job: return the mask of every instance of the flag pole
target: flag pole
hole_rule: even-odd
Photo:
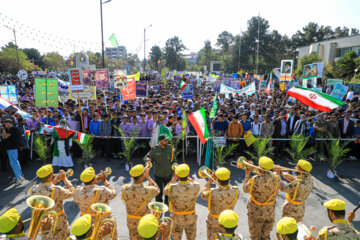
[[[184,144],[186,140],[186,135],[183,140],[182,138],[182,158],[184,164],[185,162],[185,144]]]
[[[78,101],[80,113],[81,121],[81,130],[85,132],[83,120],[82,111],[80,99],[79,92],[77,92]]]

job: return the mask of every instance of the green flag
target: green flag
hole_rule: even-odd
[[[184,140],[184,138],[186,130],[187,123],[186,118],[186,114],[187,113],[183,112],[182,124],[182,128],[181,139]]]
[[[110,36],[109,40],[113,46],[113,47],[117,47],[118,45],[118,44],[115,34],[114,33]]]
[[[209,117],[211,118],[209,119],[213,119],[216,115],[217,109],[217,94],[216,92],[214,99],[213,98],[213,103]]]

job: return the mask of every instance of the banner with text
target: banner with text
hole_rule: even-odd
[[[110,81],[108,71],[108,69],[96,69],[95,71],[94,69],[94,74],[96,86],[97,89],[106,89],[110,88]]]
[[[256,91],[255,82],[252,82],[251,84],[239,90],[234,89],[227,86],[223,84],[221,84],[220,89],[220,93],[225,94],[226,98],[227,96],[228,98],[230,93],[234,95],[236,94],[243,95],[241,94],[251,95],[255,93]]]
[[[39,78],[35,79],[35,106],[38,107],[57,107],[58,105],[58,79],[44,79]]]
[[[185,99],[192,99],[193,97],[193,85],[191,84],[187,84],[183,91],[182,92],[182,98]]]
[[[16,85],[3,85],[1,86],[0,87],[0,96],[5,99],[14,104],[18,104],[18,100],[17,95]]]
[[[83,84],[82,73],[81,69],[75,68],[71,68],[73,69],[68,69],[69,77],[70,81],[70,85],[73,90],[82,90],[83,88]]]
[[[94,86],[84,86],[84,89],[82,90],[73,90],[70,86],[69,91],[69,99],[78,99],[80,98],[82,100],[96,100],[96,87]]]
[[[136,81],[136,97],[147,97],[147,81]]]
[[[131,79],[127,79],[127,81],[126,86],[122,88],[122,92],[123,100],[128,100],[135,99],[136,97],[136,90],[135,79],[133,78]]]
[[[337,83],[334,88],[330,95],[331,96],[341,101],[342,101],[342,100],[346,94],[349,88],[348,86],[345,86],[339,83]]]

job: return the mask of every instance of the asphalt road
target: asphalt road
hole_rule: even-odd
[[[345,200],[347,205],[345,210],[349,211],[353,209],[359,204],[360,198],[360,161],[346,161],[338,167],[338,174],[340,179],[338,181],[330,180],[326,177],[326,172],[329,166],[323,162],[313,163],[314,167],[312,172],[314,179],[314,189],[306,202],[306,210],[304,220],[305,225],[309,226],[313,225],[319,230],[321,227],[331,225],[326,213],[326,209],[321,204],[327,200],[334,198],[339,198]],[[0,215],[11,207],[15,207],[25,219],[31,217],[31,209],[26,205],[25,200],[29,195],[27,190],[39,181],[35,177],[35,171],[42,165],[38,162],[33,162],[30,167],[24,169],[24,175],[27,180],[20,186],[15,187],[14,182],[10,183],[7,172],[0,175]],[[119,239],[128,239],[128,231],[126,221],[125,207],[121,200],[121,195],[120,190],[123,185],[131,181],[129,174],[125,171],[124,162],[116,159],[111,159],[109,163],[103,159],[99,159],[93,164],[97,172],[108,166],[112,167],[113,173],[108,178],[111,184],[115,187],[118,192],[117,197],[109,203],[117,222],[117,226],[119,235]],[[232,173],[231,178],[231,184],[238,186],[241,191],[240,198],[235,207],[235,211],[239,214],[240,218],[238,227],[236,232],[241,234],[247,239],[249,239],[246,204],[249,196],[242,191],[242,182],[244,178],[244,171],[228,166]],[[196,206],[196,213],[198,214],[197,233],[197,239],[201,240],[206,239],[206,218],[208,213],[207,206],[207,202],[203,200],[199,196]],[[70,224],[80,216],[79,209],[73,200],[68,200],[64,202],[64,207],[69,219]],[[191,170],[191,177],[204,186],[207,180],[199,178],[197,174],[198,166],[194,160],[188,160]],[[74,168],[75,174],[70,179],[74,186],[80,185],[79,176],[84,167],[78,164]],[[285,194],[280,193],[277,200],[276,207],[276,222],[281,218],[281,207],[285,199]],[[360,229],[360,214],[359,212],[354,221],[355,228]],[[275,224],[271,235],[273,239],[276,239],[275,234]],[[275,162],[284,166],[290,166],[285,162]],[[184,234],[182,239],[186,239]]]

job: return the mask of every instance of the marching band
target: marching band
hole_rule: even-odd
[[[196,240],[197,218],[195,207],[199,195],[206,201],[209,211],[206,222],[208,240],[220,239],[225,240],[245,239],[239,234],[235,233],[238,223],[239,217],[234,208],[241,192],[237,187],[230,184],[230,170],[224,167],[219,167],[215,172],[206,167],[201,167],[198,173],[201,178],[208,178],[208,182],[203,188],[189,176],[190,168],[187,164],[180,164],[174,163],[171,167],[174,172],[173,178],[164,188],[163,192],[168,198],[168,204],[152,201],[161,191],[158,185],[148,174],[152,166],[151,159],[147,159],[145,166],[141,164],[132,167],[129,173],[134,181],[123,186],[121,190],[121,198],[126,207],[127,219],[130,240],[152,239],[168,239],[181,240],[184,231],[188,240]],[[73,174],[71,170],[66,172],[62,170],[57,174],[53,174],[53,167],[49,164],[38,169],[36,175],[40,179],[40,183],[31,187],[30,192],[31,197],[27,199],[27,203],[32,209],[31,225],[25,237],[24,222],[15,208],[10,209],[0,216],[0,232],[4,234],[0,239],[36,239],[38,234],[44,239],[64,240],[71,239],[89,239],[93,240],[104,239],[118,239],[116,224],[108,202],[117,196],[116,190],[105,178],[112,173],[110,167],[96,175],[93,167],[86,168],[79,177],[83,184],[75,189],[67,177]],[[311,163],[305,160],[300,160],[294,170],[275,165],[271,158],[265,156],[260,158],[258,166],[253,165],[251,161],[247,161],[244,157],[240,157],[236,163],[230,164],[246,171],[243,183],[243,191],[250,194],[247,205],[250,240],[262,240],[271,239],[270,234],[275,223],[275,207],[277,196],[279,191],[286,193],[286,200],[282,207],[282,218],[276,225],[276,235],[279,240],[316,239],[302,222],[305,210],[305,203],[314,186],[311,174],[312,167]],[[355,212],[350,212],[349,222],[345,220],[345,202],[338,199],[333,199],[323,204],[327,209],[328,216],[333,226],[321,228],[317,240],[332,240],[339,239],[360,240],[360,235],[353,227],[351,223]],[[70,227],[63,206],[63,201],[73,197],[82,214]],[[55,184],[60,181],[64,182],[65,188]],[[170,212],[171,217],[163,217],[166,211]],[[144,184],[145,177],[150,184]],[[216,187],[211,187],[211,183],[216,183]],[[102,181],[104,186],[96,185]],[[290,171],[296,174],[291,176]]]

